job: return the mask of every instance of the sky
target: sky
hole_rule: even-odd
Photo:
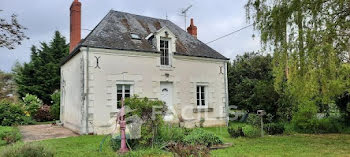
[[[184,17],[180,15],[182,9],[192,5],[187,14],[187,25],[188,27],[190,18],[194,18],[194,23],[198,28],[198,39],[206,43],[239,29],[248,25],[246,18],[244,6],[247,0],[157,0],[80,0],[82,3],[82,38],[85,38],[89,31],[93,29],[111,9],[130,13],[164,19],[167,18],[182,28],[185,28],[185,24]],[[30,61],[30,47],[33,45],[39,46],[41,42],[49,42],[52,38],[56,30],[60,31],[69,43],[69,9],[73,0],[1,0],[0,3],[0,16],[5,18],[14,13],[18,15],[18,19],[21,24],[27,28],[25,32],[30,39],[23,42],[23,44],[18,46],[13,50],[9,50],[5,48],[0,48],[0,70],[9,72],[16,61],[22,63]],[[251,26],[237,33],[209,44],[209,46],[216,50],[225,56],[232,59],[245,52],[258,51],[260,48],[260,41],[258,36]]]

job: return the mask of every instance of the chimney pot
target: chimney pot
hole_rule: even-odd
[[[81,2],[77,1],[79,0],[74,0],[70,8],[70,52],[72,52],[74,48],[78,45],[81,39]]]
[[[187,32],[193,36],[193,37],[197,38],[197,28],[194,24],[194,21],[192,17],[191,20],[190,25],[187,29]]]

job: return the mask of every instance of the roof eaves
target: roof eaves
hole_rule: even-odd
[[[83,44],[79,43],[68,56],[63,59],[60,64],[62,66],[66,63],[77,54],[80,52],[80,47],[81,49],[82,45]]]
[[[212,59],[227,60],[231,60],[229,58],[223,57],[222,58],[218,57],[210,57],[206,56],[194,55],[190,55],[182,53],[175,52],[174,54],[177,55],[182,56],[195,57],[208,58]]]

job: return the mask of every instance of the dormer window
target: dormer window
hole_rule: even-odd
[[[141,38],[138,34],[132,33],[130,34],[132,39],[137,40],[141,40]]]
[[[160,57],[161,61],[161,65],[170,65],[169,62],[169,41],[167,40],[162,40],[161,38],[160,43],[161,59]]]

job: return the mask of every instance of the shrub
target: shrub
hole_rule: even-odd
[[[285,127],[284,129],[284,124],[282,123],[267,123],[269,124],[265,124],[264,127],[264,131],[267,133],[271,135],[282,134],[284,133]]]
[[[131,123],[142,123],[141,128],[141,136],[139,140],[138,139],[138,144],[141,146],[148,146],[153,145],[155,141],[155,137],[157,137],[159,133],[159,129],[164,123],[163,118],[165,114],[167,109],[164,103],[164,102],[156,100],[151,100],[147,98],[139,98],[135,96],[131,98],[127,98],[125,101],[125,106],[129,108],[130,108],[131,111],[125,111],[128,112],[126,116],[127,120],[132,118],[133,116],[135,119],[135,115],[140,120],[136,119]]]
[[[37,96],[29,94],[26,94],[25,97],[21,98],[23,99],[23,102],[25,106],[25,109],[33,118],[39,109],[43,104],[43,103]]]
[[[292,122],[297,132],[308,133],[313,133],[313,131],[315,127],[317,119],[316,120],[317,106],[311,101],[305,101],[303,104],[299,105],[298,110],[293,117]]]
[[[210,151],[208,147],[201,145],[187,145],[180,143],[173,143],[168,146],[169,151],[172,152],[175,157],[209,157]]]
[[[1,136],[0,134],[1,139],[5,141],[7,143],[5,144],[10,144],[14,143],[18,141],[22,138],[21,134],[18,129],[19,128],[13,128],[8,131],[3,132]]]
[[[13,145],[2,150],[1,157],[52,157],[56,154],[50,149],[49,149],[46,147],[45,146],[34,143],[28,143],[24,144],[19,144]]]
[[[60,92],[58,91],[54,93],[51,96],[52,102],[53,100],[53,105],[51,107],[51,112],[50,110],[51,116],[54,120],[59,120],[60,118]]]
[[[4,126],[0,126],[0,146],[5,145],[13,142],[10,141],[12,141],[16,142],[16,141],[20,140],[21,137],[18,129],[13,127]],[[12,135],[17,135],[15,136]],[[10,139],[15,139],[13,140]],[[15,138],[12,138],[13,137]]]
[[[251,125],[247,125],[243,127],[242,126],[242,130],[245,137],[258,137],[260,135],[261,131],[260,129]]]
[[[237,124],[235,124],[228,127],[228,133],[229,133],[231,137],[236,138],[242,136],[244,136],[242,128],[243,126],[244,128],[245,124],[239,123]]]
[[[246,121],[247,123],[252,125],[255,126],[259,126],[260,125],[260,121],[261,121],[259,116],[255,114],[249,114],[247,120]]]
[[[0,125],[4,126],[21,125],[28,124],[32,122],[30,117],[26,117],[24,110],[22,105],[18,104],[15,104],[7,100],[1,100],[0,103]]]
[[[50,111],[50,106],[46,105],[42,105],[44,106],[41,106],[34,116],[34,119],[39,122],[49,121],[53,120],[52,119]]]
[[[228,133],[229,133],[231,137],[235,138],[243,136],[246,137],[256,137],[260,135],[260,129],[252,125],[243,123],[236,123],[228,127]]]
[[[198,145],[203,145],[209,147],[213,145],[222,144],[223,142],[221,138],[212,133],[199,128],[198,129],[194,129],[190,134],[184,137],[183,141],[185,144]]]
[[[343,131],[343,124],[336,119],[337,118],[327,117],[329,118],[318,119],[314,119],[314,128],[313,133],[337,133],[341,132],[342,129]]]
[[[161,127],[160,126],[159,134],[159,138],[160,142],[179,142],[183,140],[185,136],[186,132],[184,128],[179,127],[175,126],[165,125]]]
[[[284,126],[284,134],[289,135],[295,134],[296,132],[293,124],[289,123],[286,123]]]

